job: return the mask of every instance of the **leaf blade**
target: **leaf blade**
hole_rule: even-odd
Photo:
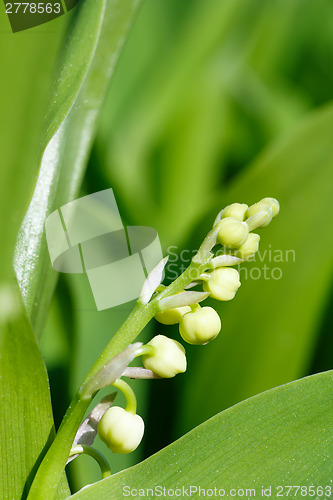
[[[11,316],[6,321],[0,321],[1,343],[0,386],[1,430],[0,450],[2,458],[0,462],[1,478],[1,498],[25,498],[37,467],[46,451],[47,447],[54,438],[54,430],[52,412],[46,370],[28,319],[21,303],[18,290],[12,290]],[[58,498],[65,498],[68,494],[69,490],[64,481],[62,483]]]
[[[310,484],[332,485],[331,465],[329,460],[332,456],[332,426],[333,406],[331,396],[333,384],[333,371],[310,377],[276,388],[245,401],[219,414],[190,432],[174,443],[138,465],[88,487],[72,496],[73,499],[106,499],[112,490],[114,496],[123,494],[125,484],[130,488],[153,488],[157,485],[161,485],[167,489],[184,486],[199,485],[203,488],[224,488],[227,492],[235,488],[258,488],[272,486],[276,493],[276,487],[284,483],[288,477],[288,484],[312,485]],[[261,490],[257,489],[257,497]]]
[[[55,286],[57,274],[51,267],[45,239],[44,224],[47,216],[62,205],[75,198],[80,187],[95,131],[98,116],[108,84],[131,22],[140,0],[97,0],[96,2],[84,1],[77,10],[77,17],[71,27],[65,47],[65,54],[60,63],[58,84],[55,89],[45,139],[40,162],[40,169],[35,191],[21,229],[16,250],[15,267],[20,286],[36,335],[40,335],[45,319],[46,311]]]

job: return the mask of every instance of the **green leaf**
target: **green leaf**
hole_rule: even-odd
[[[71,26],[60,61],[41,154],[39,175],[33,197],[21,229],[18,242],[15,267],[23,296],[36,334],[40,334],[45,318],[48,305],[54,289],[57,273],[52,270],[45,240],[44,225],[47,216],[62,205],[73,199],[78,194],[96,126],[99,111],[118,57],[126,37],[129,26],[140,0],[83,0],[75,11],[75,17]]]
[[[54,436],[54,429],[47,377],[45,367],[23,305],[20,301],[17,287],[1,287],[0,306],[1,310],[0,331],[1,352],[0,375],[0,418],[2,423],[1,427],[0,450],[1,455],[0,468],[1,483],[0,490],[0,498],[25,498],[37,468]],[[64,479],[57,498],[64,498],[70,493]]]
[[[110,498],[110,491],[113,498],[121,498],[124,493],[124,487],[139,489],[153,488],[158,485],[170,489],[195,486],[208,489],[216,487],[225,489],[229,493],[233,489],[256,489],[256,497],[261,497],[261,487],[272,488],[272,498],[277,498],[278,486],[294,485],[307,486],[333,486],[331,465],[333,444],[332,438],[333,424],[333,406],[332,402],[333,372],[330,371],[279,387],[243,402],[215,416],[174,443],[136,466],[90,486],[70,498],[77,499],[100,500]],[[243,493],[236,497],[248,498],[252,495]],[[151,493],[147,497],[153,498],[155,494]]]
[[[0,105],[1,111],[0,135],[1,155],[0,182],[0,219],[1,241],[0,275],[2,279],[11,278],[12,274],[12,259],[18,230],[23,218],[33,191],[38,168],[39,143],[51,84],[55,58],[63,35],[65,25],[64,18],[60,18],[49,24],[50,28],[46,32],[45,28],[34,28],[25,33],[12,34],[7,16],[3,13],[0,17],[1,40],[0,38],[1,52]]]
[[[9,142],[4,151],[1,188],[5,192],[1,199],[1,223],[5,244],[0,266],[1,278],[8,279],[8,283],[1,283],[0,293],[1,387],[1,465],[2,469],[1,498],[25,498],[38,466],[54,436],[52,413],[46,371],[29,322],[19,298],[17,289],[9,281],[13,273],[11,262],[16,233],[31,192],[33,179],[40,162],[40,171],[35,192],[22,229],[16,257],[16,271],[35,332],[40,332],[52,293],[56,275],[51,268],[43,234],[44,220],[50,212],[73,197],[79,188],[99,109],[132,15],[138,2],[129,0],[124,2],[110,1],[93,2],[86,0],[74,11],[76,16],[70,31],[58,70],[59,74],[49,115],[43,148],[38,163],[35,145],[41,129],[41,119],[51,76],[51,59],[55,57],[63,25],[57,21],[51,25],[58,27],[58,33],[52,33],[52,41],[37,28],[34,35],[18,34],[9,44],[8,59],[3,69],[8,72],[8,89],[1,81],[4,116],[9,119],[4,132],[8,132]],[[60,488],[59,497],[68,496],[68,488],[65,483]],[[11,88],[10,72],[13,68],[15,85]],[[25,83],[22,88],[22,73]],[[8,212],[13,218],[8,220]]]
[[[0,221],[1,243],[0,278],[0,416],[1,423],[0,436],[0,497],[6,499],[25,498],[37,466],[44,454],[46,445],[52,438],[54,433],[52,413],[46,371],[41,357],[15,281],[12,263],[14,248],[18,230],[28,204],[37,167],[38,143],[52,76],[53,64],[65,26],[63,18],[53,22],[48,30],[37,28],[25,33],[13,35],[4,14],[0,19],[2,49],[1,60],[0,103],[2,118],[0,127],[1,145],[0,190]],[[65,498],[70,493],[65,479],[56,498]]]
[[[333,145],[330,131],[333,126],[333,106],[329,106],[311,115],[294,132],[271,147],[240,175],[234,181],[227,193],[222,193],[211,217],[211,221],[220,208],[234,201],[252,203],[266,196],[276,197],[281,202],[281,212],[268,227],[258,231],[261,235],[260,253],[255,262],[241,265],[240,272],[242,285],[232,301],[222,303],[214,300],[210,303],[221,314],[222,330],[217,339],[200,351],[191,349],[188,373],[180,399],[180,420],[177,431],[183,433],[218,412],[248,397],[305,375],[307,371],[329,289],[333,270],[333,233],[328,228],[328,215],[331,211],[333,175]],[[219,387],[220,398],[211,397],[208,387]],[[200,225],[207,227],[208,221]]]

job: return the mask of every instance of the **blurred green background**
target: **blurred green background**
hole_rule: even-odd
[[[84,195],[113,187],[124,224],[152,226],[158,231],[164,254],[173,252],[166,270],[166,282],[189,263],[189,252],[198,247],[220,209],[234,201],[251,204],[266,196],[279,198],[282,213],[261,234],[261,259],[245,267],[260,269],[250,277],[242,273],[242,286],[231,303],[210,302],[221,314],[222,332],[214,342],[204,347],[187,346],[188,372],[172,380],[136,382],[132,384],[138,396],[138,411],[146,421],[145,442],[130,456],[112,456],[101,442],[97,445],[110,460],[112,470],[117,471],[136,463],[218,412],[248,397],[297,378],[331,368],[333,363],[332,304],[333,237],[331,219],[333,174],[333,4],[327,0],[143,0],[119,61],[103,105],[80,194]],[[33,164],[33,153],[28,150],[41,133],[47,100],[54,77],[52,72],[68,20],[59,18],[46,26],[11,36],[5,21],[1,37],[13,36],[3,59],[1,132],[4,158],[12,167],[4,180],[8,198],[12,190],[33,190],[37,172],[34,168],[26,169],[27,159]],[[133,303],[98,313],[87,282],[82,276],[60,275],[40,344],[49,373],[55,421],[58,426],[73,393],[98,354],[132,309]],[[74,490],[99,478],[99,471],[89,457],[81,457],[70,465],[70,480]],[[153,321],[138,338],[143,341],[160,332],[179,340],[177,328],[160,325]],[[49,44],[48,54],[39,57],[38,35]],[[11,177],[21,164],[22,178],[15,184]],[[11,96],[7,111],[4,95]],[[22,73],[25,77],[25,87],[19,84]],[[30,123],[37,120],[31,132]],[[264,265],[270,269],[264,276]]]

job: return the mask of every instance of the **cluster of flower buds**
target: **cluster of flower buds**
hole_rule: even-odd
[[[261,227],[266,227],[279,211],[279,202],[273,198],[266,198],[249,207],[245,204],[234,203],[228,206],[218,214],[212,229],[205,239],[193,261],[197,263],[204,262],[204,270],[195,281],[186,283],[183,290],[177,290],[172,296],[162,293],[167,289],[162,286],[161,299],[157,290],[161,289],[160,283],[166,258],[156,267],[148,278],[139,301],[145,306],[153,296],[157,305],[156,320],[165,325],[179,324],[179,332],[182,339],[191,345],[204,345],[216,338],[221,329],[221,319],[213,307],[201,307],[199,303],[208,297],[222,301],[232,300],[241,284],[238,271],[231,267],[252,258],[258,250],[260,235],[251,232]],[[141,441],[144,430],[143,419],[136,414],[136,400],[131,409],[113,407],[107,410],[99,422],[98,434],[114,453],[127,453],[134,450]],[[157,335],[142,350],[142,360],[145,370],[151,372],[156,377],[170,378],[186,371],[187,364],[184,347],[177,341],[162,335]],[[185,290],[196,285],[203,286],[203,292]],[[212,249],[219,245],[219,253],[215,256]],[[126,395],[127,391],[123,383],[119,388],[123,389]],[[128,397],[133,398],[133,394]]]
[[[211,268],[197,279],[203,284],[203,289],[211,298],[223,301],[232,300],[241,284],[238,270],[229,266],[251,259],[259,249],[260,236],[252,231],[260,227],[266,227],[279,211],[279,202],[273,198],[266,198],[249,207],[245,204],[235,203],[228,206],[219,213],[214,223],[213,229],[206,239],[206,250],[210,251],[216,244],[220,244],[224,252],[211,260]],[[160,322],[167,325],[179,323],[179,331],[182,338],[189,344],[204,345],[216,338],[221,329],[221,321],[215,310],[209,306],[201,308],[199,304],[190,304],[192,305],[170,308],[159,313],[154,317]]]

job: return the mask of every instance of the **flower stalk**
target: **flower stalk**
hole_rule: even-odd
[[[64,417],[58,432],[51,446],[47,452],[37,472],[28,496],[28,500],[52,500],[55,496],[56,490],[60,482],[71,448],[75,435],[93,397],[84,397],[79,390],[75,395]],[[118,331],[107,345],[88,373],[83,382],[82,387],[109,361],[123,350],[132,342],[155,315],[158,311],[158,301],[183,290],[185,286],[198,278],[209,266],[212,256],[208,254],[202,262],[192,262],[182,275],[156,295],[147,305],[138,302],[128,317]]]
[[[86,454],[94,458],[100,467],[102,476],[102,479],[111,476],[111,472],[110,467],[107,461],[103,455],[97,450],[91,447],[84,445],[76,445],[72,448],[69,456],[84,454]]]
[[[130,361],[142,354],[145,368],[144,378],[172,377],[186,370],[185,350],[180,343],[160,335],[156,337],[145,347],[140,344],[130,345],[154,316],[157,320],[163,312],[165,325],[179,323],[181,337],[190,344],[202,345],[214,339],[219,333],[221,326],[220,317],[212,307],[200,307],[199,303],[210,295],[218,300],[232,300],[240,284],[237,271],[229,267],[240,263],[256,253],[260,237],[248,233],[259,227],[265,227],[279,211],[278,201],[272,198],[267,198],[250,207],[244,204],[234,204],[221,211],[188,268],[173,282],[166,287],[160,283],[167,258],[163,259],[148,276],[136,305],[123,324],[107,345],[88,373],[68,408],[55,439],[46,454],[37,472],[28,496],[28,500],[52,500],[55,496],[69,456],[73,455],[72,444],[89,405],[100,388],[111,384],[123,391],[127,401],[126,410],[116,407],[106,410],[99,423],[103,422],[101,435],[109,447],[115,452],[126,453],[135,448],[141,440],[143,428],[136,413],[136,399],[134,393],[127,383],[120,379]],[[124,432],[113,417],[118,413],[125,412],[129,431],[135,445],[116,440]],[[114,357],[123,357],[125,350],[131,350],[126,367],[120,363],[121,372],[111,380],[108,374],[109,364],[114,363]],[[183,291],[194,286],[201,285],[203,280],[205,292],[191,291]],[[214,255],[214,247],[220,243],[225,251],[223,255]],[[168,314],[173,307],[172,318],[165,322]],[[113,432],[119,428],[119,436]],[[85,452],[84,448],[74,454]]]

